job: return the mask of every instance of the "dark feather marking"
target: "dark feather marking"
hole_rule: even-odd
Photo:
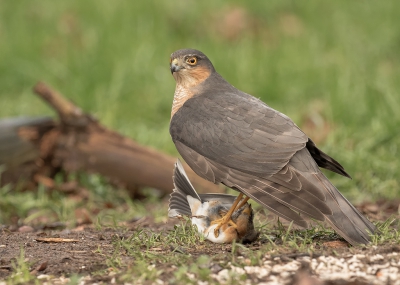
[[[329,170],[351,179],[351,177],[345,170],[341,164],[331,157],[319,149],[318,149],[314,143],[310,138],[307,142],[306,146],[312,156],[318,165],[318,166]]]

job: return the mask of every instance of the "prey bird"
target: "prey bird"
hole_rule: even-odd
[[[249,243],[254,241],[258,236],[258,232],[255,231],[253,222],[254,216],[252,208],[250,204],[245,202],[233,212],[231,219],[233,223],[228,223],[219,228],[217,237],[214,235],[214,231],[217,226],[213,221],[221,219],[231,207],[235,201],[236,197],[232,195],[211,193],[209,194],[198,194],[190,182],[180,161],[178,160],[175,165],[173,180],[175,187],[170,197],[168,213],[169,217],[176,217],[187,216],[191,218],[192,224],[196,226],[199,233],[209,240],[216,243],[230,243],[234,240],[244,243]]]
[[[213,65],[206,55],[195,49],[183,49],[172,53],[170,60],[170,70],[176,82],[176,86],[171,113],[170,132],[173,142],[182,157],[199,176],[214,183],[221,183],[241,193],[223,218],[214,221],[216,225],[214,235],[218,236],[220,227],[228,223],[232,224],[231,216],[244,196],[253,199],[275,214],[302,227],[309,227],[304,216],[320,221],[326,221],[344,238],[352,245],[367,244],[370,240],[369,234],[376,231],[375,226],[362,215],[332,184],[318,168],[321,167],[347,177],[351,177],[338,162],[320,150],[310,138],[287,116],[275,110],[260,100],[235,88],[217,73]]]

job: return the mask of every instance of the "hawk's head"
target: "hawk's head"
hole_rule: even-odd
[[[215,70],[210,60],[201,52],[197,50],[193,49],[181,49],[171,54],[170,61],[170,68],[171,72],[175,79],[177,83],[187,86],[195,86],[202,82],[210,76]]]

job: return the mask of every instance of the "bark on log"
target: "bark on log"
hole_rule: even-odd
[[[61,168],[67,172],[82,171],[88,171],[101,174],[121,183],[133,191],[141,187],[151,187],[159,189],[166,194],[171,192],[173,187],[172,178],[173,169],[176,158],[139,144],[132,140],[104,127],[95,119],[58,93],[40,81],[34,88],[35,93],[57,111],[60,121],[56,123],[45,119],[46,128],[42,124],[31,125],[18,125],[18,139],[28,145],[33,145],[31,156],[23,164],[32,166],[32,155],[36,150],[36,155],[31,172],[31,177],[41,177],[40,181],[47,176],[53,177]],[[200,178],[185,164],[185,169],[194,186],[199,192],[218,193],[224,192],[223,188]],[[21,169],[21,162],[18,166],[10,167],[2,176],[2,182],[10,182],[22,175],[16,175]],[[1,150],[0,145],[0,164],[2,163]],[[9,160],[7,166],[11,165]]]

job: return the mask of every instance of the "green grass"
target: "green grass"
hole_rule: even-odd
[[[298,2],[286,0],[258,1],[196,1],[192,0],[108,1],[104,0],[70,1],[0,1],[0,117],[27,115],[55,115],[53,111],[32,94],[31,88],[39,79],[49,83],[85,110],[97,116],[103,124],[137,140],[171,154],[178,155],[168,133],[174,81],[169,71],[169,55],[175,50],[188,47],[200,49],[208,55],[219,72],[234,86],[261,99],[274,108],[288,115],[313,138],[317,138],[320,147],[343,164],[354,180],[348,180],[333,174],[328,176],[343,194],[353,202],[383,198],[392,199],[400,197],[400,135],[400,30],[400,1],[316,1]],[[313,252],[321,250],[320,244],[335,234],[321,225],[301,231],[277,225],[257,224],[263,229],[259,238],[265,242],[256,250],[234,243],[226,254],[216,253],[221,247],[205,241],[184,223],[169,231],[156,232],[142,228],[127,238],[116,237],[112,243],[114,254],[107,257],[106,264],[116,272],[116,282],[140,282],[148,285],[163,275],[172,283],[189,284],[193,282],[188,273],[203,281],[210,281],[210,264],[217,264],[223,268],[229,266],[260,265],[265,254],[277,255],[292,252]],[[82,177],[82,185],[88,189],[88,198],[77,201],[65,194],[40,188],[35,192],[12,191],[7,186],[0,189],[0,224],[37,225],[59,221],[71,228],[79,224],[77,211],[85,208],[98,230],[108,227],[123,229],[121,222],[149,215],[149,209],[140,202],[132,201],[124,190],[115,189],[97,175]],[[399,224],[390,219],[378,225],[381,235],[373,235],[372,245],[395,244],[400,243]],[[30,267],[22,251],[7,282],[11,284],[39,282],[29,274]],[[150,196],[151,214],[158,223],[166,219],[166,207],[158,205]],[[191,255],[190,248],[204,248],[204,254]],[[166,271],[173,265],[177,267],[174,273]],[[70,279],[78,284],[79,275]],[[109,272],[97,272],[103,276]],[[208,254],[210,247],[215,252]]]
[[[20,254],[15,260],[15,262],[12,262],[13,272],[9,278],[7,278],[7,282],[10,284],[26,284],[35,280],[35,278],[30,272],[30,263],[25,260],[25,254],[23,249],[22,246],[20,250]]]
[[[400,94],[400,19],[398,15],[400,3],[394,0],[381,2],[347,1],[322,2],[315,0],[302,3],[286,0],[244,3],[240,1],[170,1],[166,0],[140,1],[56,1],[45,0],[37,2],[1,1],[0,20],[0,85],[1,117],[54,114],[47,106],[32,94],[31,88],[39,79],[48,82],[88,112],[94,113],[104,124],[143,143],[176,155],[176,150],[169,137],[168,127],[175,82],[169,72],[169,55],[176,49],[190,47],[202,50],[210,57],[216,68],[227,80],[240,89],[261,98],[271,106],[287,114],[303,127],[310,118],[318,125],[313,129],[307,129],[312,137],[323,133],[326,125],[332,126],[320,143],[323,149],[342,163],[353,177],[353,181],[329,175],[341,191],[354,202],[369,199],[398,197],[400,170],[399,154]]]

